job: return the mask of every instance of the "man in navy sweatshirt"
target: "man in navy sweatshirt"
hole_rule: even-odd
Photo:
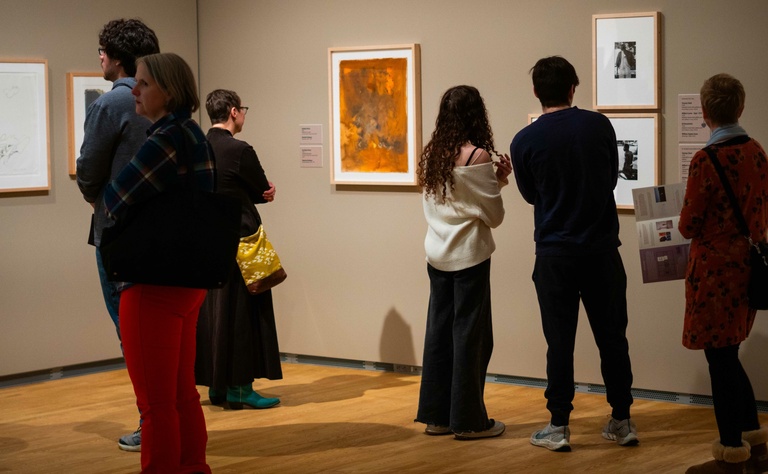
[[[575,68],[561,56],[540,59],[531,70],[535,94],[542,106],[542,115],[514,137],[510,149],[517,186],[524,199],[534,206],[536,256],[533,278],[538,298],[544,335],[547,342],[547,408],[551,414],[550,424],[532,435],[530,443],[555,451],[570,451],[569,415],[573,409],[574,383],[573,357],[580,300],[584,306],[601,358],[601,369],[612,416],[602,433],[603,437],[624,446],[638,444],[636,428],[630,418],[632,374],[626,335],[627,320],[626,275],[619,252],[619,223],[613,191],[618,179],[618,152],[615,133],[610,122],[604,115],[571,106],[579,81]]]

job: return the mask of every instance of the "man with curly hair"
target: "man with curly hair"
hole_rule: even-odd
[[[152,123],[146,118],[137,115],[135,101],[131,91],[135,85],[136,61],[139,57],[159,52],[159,42],[153,30],[137,19],[119,19],[108,22],[100,32],[98,50],[104,79],[114,82],[112,89],[99,97],[88,107],[85,122],[84,138],[77,164],[76,178],[83,197],[94,209],[91,224],[89,243],[95,246],[99,246],[103,229],[110,224],[104,209],[103,195],[106,185],[117,176],[146,140],[146,131]],[[119,340],[120,332],[118,315],[120,296],[115,282],[108,282],[97,247],[96,259],[102,291],[108,312],[116,328]],[[128,451],[140,451],[141,437],[141,426],[135,432],[121,437],[118,444],[121,449]]]

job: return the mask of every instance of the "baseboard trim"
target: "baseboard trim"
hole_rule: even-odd
[[[418,366],[385,363],[312,356],[297,354],[284,354],[280,358],[285,362],[303,364],[309,364],[370,370],[389,371],[411,375],[421,375],[422,368]],[[645,389],[632,388],[633,398],[654,401],[661,401],[694,406],[713,407],[712,396],[693,394],[679,393]],[[547,385],[546,379],[498,374],[488,374],[486,378],[487,382],[513,385],[544,389]],[[583,393],[606,394],[605,386],[596,384],[576,383],[575,391]],[[757,401],[757,408],[759,413],[768,413],[768,401]]]
[[[125,369],[125,363],[123,357],[106,360],[53,368],[42,370],[4,376],[0,376],[0,389],[10,387],[54,380],[121,369]]]
[[[124,358],[112,359],[5,376],[0,376],[0,389],[5,388],[121,369],[125,368]],[[422,370],[419,366],[366,361],[287,353],[280,353],[281,361],[289,363],[315,365],[376,371],[394,372],[409,375],[420,375]],[[696,406],[713,407],[712,396],[633,388],[632,393],[634,398],[655,401],[661,401]],[[486,378],[487,382],[529,387],[541,389],[546,388],[547,383],[545,379],[499,374],[488,374]],[[575,388],[577,392],[586,393],[605,394],[605,386],[597,384],[576,383]],[[768,401],[757,401],[758,413],[768,413]]]

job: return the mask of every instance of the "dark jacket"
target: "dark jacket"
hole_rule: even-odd
[[[241,229],[241,237],[247,236],[256,232],[261,222],[260,216],[254,204],[266,202],[262,195],[270,186],[264,171],[254,150],[248,143],[234,138],[228,130],[214,127],[208,131],[207,138],[213,149],[216,161],[217,173],[217,181],[216,186],[217,192],[235,197],[240,200],[242,208]]]

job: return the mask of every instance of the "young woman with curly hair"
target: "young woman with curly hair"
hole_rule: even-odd
[[[425,244],[428,275],[430,279],[430,296],[424,349],[423,370],[418,411],[416,421],[427,424],[425,433],[431,435],[455,434],[456,439],[473,439],[500,436],[505,430],[505,424],[488,418],[483,397],[486,372],[493,346],[490,291],[490,256],[496,248],[490,231],[502,223],[504,212],[500,191],[512,169],[509,157],[496,152],[484,102],[476,88],[469,86],[456,86],[446,91],[442,98],[434,132],[421,156],[418,173],[419,184],[423,187],[423,206],[428,228]],[[500,157],[494,164],[490,152]]]

